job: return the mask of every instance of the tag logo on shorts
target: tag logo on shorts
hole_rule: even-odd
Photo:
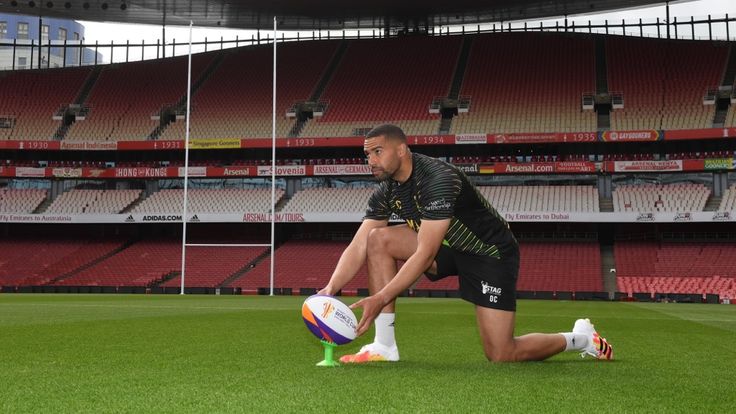
[[[493,303],[498,303],[498,298],[502,293],[502,289],[497,287],[492,286],[481,280],[482,294],[489,294],[489,301]]]

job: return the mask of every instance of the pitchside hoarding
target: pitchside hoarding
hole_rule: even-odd
[[[550,222],[625,223],[648,222],[665,223],[688,222],[727,222],[736,221],[733,212],[659,212],[655,213],[643,212],[591,212],[587,213],[573,212],[500,212],[508,222]],[[153,223],[182,222],[182,213],[153,213],[141,214],[137,213],[115,214],[23,214],[1,213],[0,222],[7,223]],[[361,222],[364,212],[340,213],[290,212],[288,213],[276,213],[275,221],[280,223]],[[250,212],[223,214],[201,213],[187,213],[188,223],[263,223],[272,221],[270,213],[262,212]]]
[[[407,137],[410,145],[457,145],[480,144],[517,144],[603,142],[633,142],[667,140],[688,140],[736,138],[736,128],[704,128],[706,129],[671,130],[601,131],[557,132],[549,133],[541,132],[519,133],[486,133],[431,135],[411,135]],[[8,140],[0,141],[0,149],[25,150],[75,151],[82,150],[88,151],[143,150],[184,150],[184,139],[163,141],[152,140],[142,141],[56,141]],[[350,137],[276,138],[276,148],[327,147],[362,147],[364,138],[359,136]],[[233,137],[222,139],[203,139],[199,138],[190,140],[190,149],[206,150],[210,149],[263,148],[271,148],[272,138],[243,138]]]

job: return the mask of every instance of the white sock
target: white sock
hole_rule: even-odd
[[[394,331],[395,313],[380,313],[378,317],[374,320],[375,326],[375,336],[374,341],[390,348],[396,345]]]
[[[570,332],[560,334],[566,339],[566,346],[565,351],[576,350],[581,350],[588,346],[588,337],[587,335]]]

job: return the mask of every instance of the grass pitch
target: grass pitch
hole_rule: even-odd
[[[736,306],[721,305],[655,304],[546,301],[519,301],[516,333],[569,331],[577,317],[589,317],[614,346],[616,361],[608,362],[580,359],[577,353],[564,353],[542,363],[491,364],[484,359],[472,305],[455,299],[399,299],[396,330],[402,358],[401,363],[325,368],[314,366],[322,357],[322,345],[306,330],[300,315],[301,297],[92,295],[29,295],[1,294],[0,299],[0,412],[88,412],[171,413],[194,412],[499,412],[728,412],[736,409]],[[371,332],[351,344],[336,348],[337,355],[353,351],[373,339]]]

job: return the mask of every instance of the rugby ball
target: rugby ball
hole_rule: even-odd
[[[348,306],[333,296],[319,295],[314,295],[307,298],[302,307],[302,316],[305,323],[308,328],[317,338],[340,345],[347,344],[356,338],[356,332],[358,321],[353,312]]]

